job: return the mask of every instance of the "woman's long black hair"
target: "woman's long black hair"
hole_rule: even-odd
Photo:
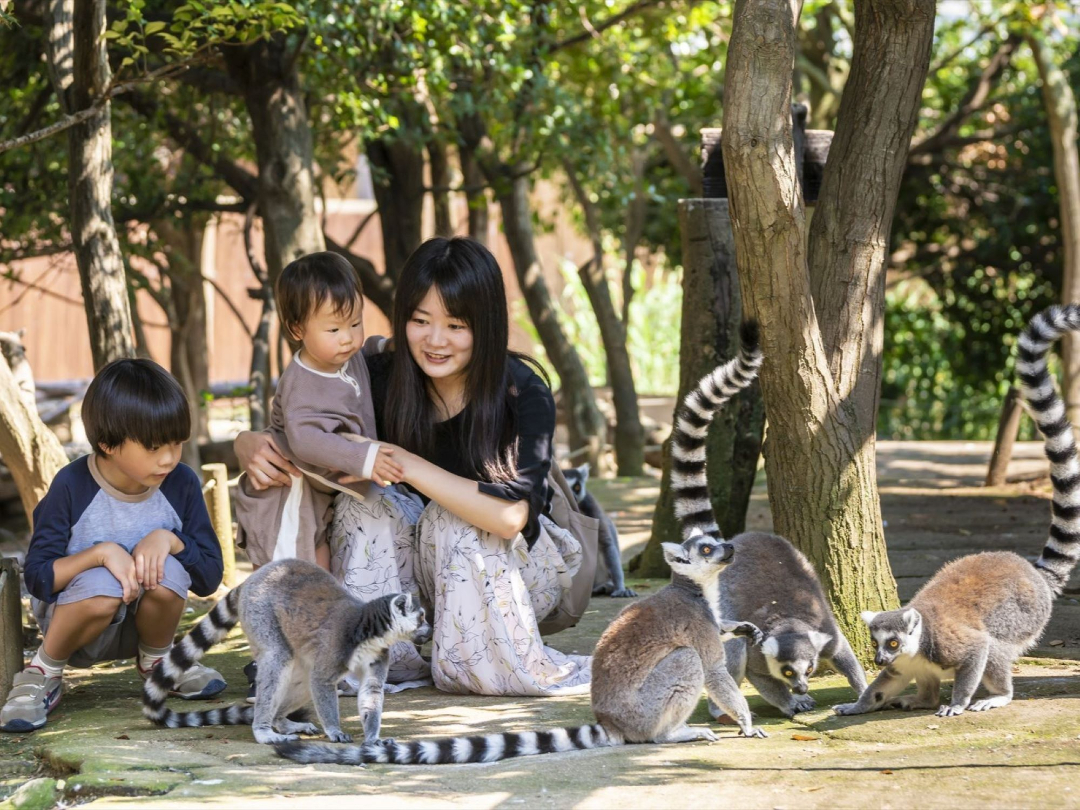
[[[413,358],[407,346],[406,327],[417,307],[433,286],[438,291],[450,315],[464,322],[473,333],[472,357],[466,369],[464,422],[459,453],[478,480],[501,482],[514,479],[517,467],[517,413],[508,364],[509,331],[506,294],[501,271],[492,253],[480,243],[466,237],[435,237],[424,242],[407,260],[397,284],[392,322],[396,346],[388,385],[385,423],[388,440],[425,457],[433,451],[436,420],[436,412],[428,379]]]

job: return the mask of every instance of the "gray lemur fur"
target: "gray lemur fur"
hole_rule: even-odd
[[[574,495],[581,512],[599,521],[598,543],[602,555],[597,566],[597,583],[593,588],[592,595],[608,595],[614,598],[636,597],[637,593],[625,585],[617,530],[614,523],[599,504],[593,495],[587,491],[586,486],[591,466],[587,463],[578,467],[564,468],[562,472]],[[603,576],[605,569],[608,575],[605,582]]]
[[[816,574],[809,561],[784,538],[772,534],[748,532],[729,540],[735,550],[734,562],[719,576],[721,615],[733,615],[752,622],[762,630],[764,641],[759,647],[748,645],[744,639],[733,639],[725,644],[728,670],[738,684],[746,677],[765,700],[789,717],[814,707],[815,701],[808,694],[808,679],[821,661],[826,661],[846,678],[858,695],[867,688],[865,672],[837,624]],[[710,710],[717,716],[716,708],[710,704]]]
[[[663,554],[672,570],[672,582],[655,594],[626,606],[601,636],[593,655],[591,693],[596,724],[550,730],[407,742],[386,741],[350,746],[335,746],[313,743],[288,743],[275,747],[279,754],[299,762],[429,764],[497,761],[512,757],[634,743],[667,743],[717,739],[711,728],[692,728],[686,723],[699,702],[702,690],[739,724],[741,736],[765,737],[764,730],[754,727],[747,702],[725,665],[724,641],[739,636],[761,641],[759,628],[748,622],[723,620],[719,610],[719,574],[731,561],[735,549],[721,539],[714,522],[710,532],[697,523],[685,527],[682,544],[663,543]],[[745,331],[741,354],[703,379],[686,400],[694,399],[694,412],[710,418],[727,399],[754,379],[761,360],[752,326]]]
[[[211,725],[251,724],[256,741],[268,745],[297,739],[298,734],[318,734],[316,725],[289,719],[289,715],[312,703],[326,736],[334,742],[350,742],[352,737],[341,730],[336,685],[347,672],[356,675],[361,685],[357,700],[366,741],[378,740],[390,646],[400,641],[425,642],[431,633],[418,599],[408,594],[388,594],[365,603],[350,594],[328,572],[313,564],[298,560],[281,560],[261,567],[240,586],[230,591],[155,667],[143,687],[143,714],[154,723],[172,728]],[[257,663],[257,700],[254,707],[239,704],[212,710],[177,713],[164,704],[178,677],[240,622]]]
[[[884,708],[931,709],[939,704],[940,681],[946,676],[955,678],[950,703],[938,706],[937,716],[957,716],[966,710],[981,711],[1006,706],[1013,696],[1011,665],[1040,637],[1050,618],[1054,598],[1061,593],[1080,556],[1080,468],[1073,431],[1046,364],[1050,345],[1065,332],[1080,330],[1080,305],[1053,306],[1033,318],[1018,340],[1017,370],[1023,396],[1044,437],[1045,451],[1050,461],[1053,496],[1051,528],[1040,557],[1034,564],[1012,552],[989,552],[962,557],[947,564],[918,592],[905,609],[861,614],[869,626],[876,651],[875,662],[885,668],[855,703],[834,706],[837,714],[859,714]],[[897,697],[913,678],[917,684],[917,694]],[[986,696],[972,702],[979,685],[985,688]]]

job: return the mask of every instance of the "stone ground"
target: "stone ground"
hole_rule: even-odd
[[[723,726],[719,742],[662,746],[650,745],[518,759],[489,765],[417,767],[300,766],[277,759],[267,748],[254,744],[247,728],[164,730],[148,727],[137,711],[138,681],[130,662],[71,673],[64,699],[42,732],[0,738],[0,797],[34,779],[8,800],[25,808],[90,803],[94,806],[327,808],[351,804],[385,807],[460,807],[569,806],[614,808],[668,805],[759,807],[1080,807],[1080,603],[1074,594],[1058,599],[1053,620],[1039,647],[1016,667],[1017,701],[1003,709],[941,720],[928,712],[889,712],[839,719],[827,707],[853,698],[848,687],[832,674],[815,680],[812,693],[821,708],[788,722],[746,690],[769,739],[745,741]],[[1012,549],[1035,554],[1047,532],[1049,489],[1039,444],[1019,445],[1005,487],[981,488],[989,445],[964,443],[880,443],[879,472],[890,559],[904,600],[947,559],[983,549]],[[450,696],[425,688],[388,696],[383,734],[399,739],[580,724],[591,720],[587,697],[524,699]],[[652,479],[597,483],[597,492],[619,522],[627,558],[645,541],[657,488]],[[624,601],[597,598],[579,626],[550,640],[565,651],[587,652]],[[236,632],[209,660],[230,680],[230,698],[241,696],[246,645]],[[762,485],[754,498],[748,526],[768,529],[768,510]],[[638,580],[631,583],[646,595],[664,583]],[[709,724],[703,701],[691,722]],[[355,707],[348,706],[345,728],[356,728]]]

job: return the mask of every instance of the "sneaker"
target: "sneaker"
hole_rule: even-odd
[[[253,704],[256,702],[256,683],[257,665],[254,660],[245,665],[243,669],[243,673],[247,678],[249,683],[248,692],[246,698],[246,703]]]
[[[183,673],[169,694],[187,700],[208,699],[218,694],[227,687],[227,683],[219,672],[211,668],[196,663]],[[136,661],[137,670],[144,680],[148,677],[160,658],[145,669]]]
[[[45,725],[47,716],[58,703],[62,693],[62,680],[61,676],[47,677],[40,668],[35,666],[27,668],[14,676],[13,686],[0,713],[0,730],[7,732],[30,732],[41,728]]]

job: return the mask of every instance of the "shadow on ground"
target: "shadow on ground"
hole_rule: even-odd
[[[862,717],[835,717],[829,706],[854,698],[849,687],[834,675],[816,678],[811,689],[819,707],[789,722],[746,690],[768,739],[741,740],[730,727],[718,727],[718,742],[665,746],[638,746],[527,758],[486,765],[423,767],[302,766],[278,760],[268,748],[254,744],[248,728],[158,730],[139,716],[139,680],[130,663],[72,672],[64,699],[42,732],[0,738],[0,795],[9,794],[30,777],[38,776],[36,807],[63,802],[108,806],[329,808],[346,804],[385,807],[467,807],[566,806],[615,808],[648,806],[827,807],[890,807],[1025,806],[1080,807],[1080,660],[1080,606],[1072,595],[1055,605],[1055,618],[1035,654],[1015,668],[1017,699],[1005,709],[941,719],[928,712],[884,712]],[[881,444],[879,471],[890,558],[905,599],[948,558],[997,547],[1036,555],[1047,532],[1049,490],[1037,444],[1019,446],[1009,485],[989,490],[979,486],[989,448],[981,443]],[[501,698],[447,695],[425,688],[388,696],[383,734],[400,739],[581,724],[592,719],[587,697]],[[637,479],[597,482],[596,491],[620,524],[627,558],[646,541],[656,482]],[[550,638],[563,651],[588,652],[625,600],[596,599],[578,627]],[[229,698],[242,697],[247,647],[236,632],[209,659],[230,681]],[[769,527],[764,487],[758,487],[748,524],[756,529]],[[346,727],[357,730],[356,705],[343,698]],[[631,582],[644,596],[663,585],[660,580]],[[703,702],[691,722],[710,723]]]

